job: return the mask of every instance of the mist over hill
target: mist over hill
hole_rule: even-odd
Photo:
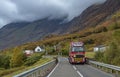
[[[68,14],[65,14],[64,16],[56,18],[52,19],[54,18],[48,16],[48,17],[42,19],[38,19],[34,21],[30,21],[18,22],[11,23],[6,25],[0,29],[0,49],[4,49],[10,47],[11,47],[22,44],[29,42],[31,42],[43,39],[43,38],[52,34],[59,35],[71,33],[77,32],[86,28],[93,27],[103,22],[110,16],[115,12],[119,10],[120,10],[120,0],[108,0],[104,3],[100,4],[97,4],[99,3],[92,5],[82,12],[81,14],[70,21],[69,22],[65,22],[65,21],[68,16]]]
[[[79,16],[82,12],[83,11],[88,7],[94,4],[102,3],[106,1],[107,0],[83,0],[85,1],[81,0],[68,0],[70,1],[64,0],[35,0],[37,1],[33,0],[0,0],[0,7],[3,7],[1,8],[0,9],[0,28],[4,25],[10,23],[22,21],[29,21],[29,22],[41,19],[48,17],[50,18],[48,19],[60,19],[65,16],[67,16],[65,20],[65,21],[69,21],[73,19],[75,17]]]

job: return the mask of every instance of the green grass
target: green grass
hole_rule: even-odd
[[[5,70],[0,70],[0,77],[2,76],[3,77],[13,77],[13,76],[23,72],[31,69],[37,67],[46,63],[52,60],[52,58],[43,58],[41,59],[33,65],[28,67],[24,66],[16,68]]]
[[[94,58],[95,52],[86,52],[86,57],[89,58]]]

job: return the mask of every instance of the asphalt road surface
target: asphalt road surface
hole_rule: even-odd
[[[79,65],[81,64],[77,65],[72,65],[69,63],[67,58],[60,57],[59,59],[59,63],[57,65],[53,70],[47,77],[115,77],[113,75],[106,73],[93,67],[89,65]]]

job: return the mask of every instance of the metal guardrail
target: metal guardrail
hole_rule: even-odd
[[[115,73],[115,77],[120,77],[119,73],[120,75],[119,71],[120,73],[120,67],[112,65],[99,62],[89,60],[89,64],[95,65],[95,67],[105,70],[107,70],[107,72],[109,72],[108,70],[110,70],[110,74],[111,73]]]
[[[12,77],[44,77],[53,69],[57,62],[55,61],[57,60],[53,60],[45,64],[38,67],[32,69],[19,74],[15,76]]]

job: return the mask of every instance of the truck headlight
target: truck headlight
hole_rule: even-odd
[[[76,55],[73,55],[73,57],[76,57]]]

